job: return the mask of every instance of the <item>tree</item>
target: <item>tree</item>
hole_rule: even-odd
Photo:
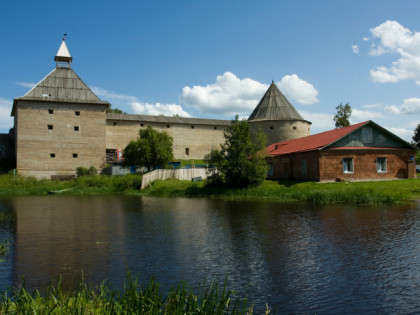
[[[418,124],[418,125],[414,131],[414,135],[413,135],[412,139],[417,147],[418,148],[420,149],[420,124]]]
[[[342,103],[340,103],[340,105],[336,107],[337,112],[334,116],[335,127],[338,128],[346,127],[350,125],[350,121],[349,120],[351,116],[352,112],[351,106],[350,106],[348,102],[344,107]]]
[[[112,108],[112,105],[111,105],[106,109],[106,113],[112,113],[121,114],[125,114],[127,113],[117,108]]]
[[[221,154],[225,160],[221,160],[216,156],[216,160],[218,159],[221,172],[227,185],[233,187],[238,187],[257,186],[261,184],[265,178],[268,170],[268,166],[265,159],[265,151],[260,149],[266,145],[257,141],[251,141],[250,126],[246,120],[239,120],[237,115],[229,127],[224,131],[225,142],[222,146]],[[258,135],[253,138],[261,141],[261,135]]]
[[[164,166],[168,163],[174,160],[172,144],[173,144],[173,138],[169,136],[166,132],[160,132],[149,126],[147,128],[139,130],[139,139],[130,141],[124,150],[123,166],[127,167],[132,165],[143,166],[147,168],[149,172],[159,166]]]

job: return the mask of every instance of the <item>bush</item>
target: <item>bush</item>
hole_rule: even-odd
[[[76,170],[77,177],[86,176],[88,176],[97,175],[97,171],[95,167],[94,166],[90,166],[88,169],[84,167],[78,167]]]

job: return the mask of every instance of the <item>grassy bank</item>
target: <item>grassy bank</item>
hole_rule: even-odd
[[[50,191],[57,191],[64,190],[62,194],[133,194],[143,196],[166,197],[188,197],[193,198],[200,197],[230,200],[271,200],[283,202],[338,203],[365,204],[401,203],[420,198],[420,180],[409,180],[383,181],[367,182],[324,183],[308,182],[280,181],[265,181],[260,187],[241,189],[237,189],[207,185],[206,182],[193,183],[189,181],[170,180],[154,182],[144,190],[140,191],[141,181],[141,175],[129,175],[113,177],[105,176],[84,176],[68,181],[37,180],[33,178],[27,178],[9,175],[0,175],[0,195],[41,195],[46,194]]]
[[[140,195],[162,197],[202,197],[219,198],[229,200],[272,200],[284,202],[293,202],[298,201],[314,203],[340,203],[363,204],[400,203],[416,199],[420,199],[420,180],[403,180],[374,182],[318,183],[314,182],[272,181],[266,181],[259,187],[243,189],[236,189],[208,186],[204,182],[194,183],[185,181],[169,180],[165,181],[155,181],[147,188],[139,193]]]
[[[42,295],[38,290],[30,294],[25,288],[17,289],[11,292],[4,292],[0,297],[0,314],[7,314],[172,314],[252,314],[252,306],[248,307],[246,298],[237,298],[233,290],[227,290],[226,283],[221,289],[215,281],[208,286],[203,285],[199,287],[196,294],[184,281],[165,295],[160,292],[159,285],[153,278],[148,282],[140,283],[138,278],[129,277],[123,290],[115,290],[104,284],[92,289],[83,283],[74,292],[66,292],[62,290],[60,284],[50,286]]]
[[[39,195],[46,194],[51,191],[67,190],[62,193],[73,194],[98,194],[121,193],[129,191],[136,191],[140,189],[141,185],[141,175],[133,175],[117,176],[113,177],[109,176],[84,176],[68,181],[64,181],[38,180],[34,178],[9,175],[0,175],[0,195]]]

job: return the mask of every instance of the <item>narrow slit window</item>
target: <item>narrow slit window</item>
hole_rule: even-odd
[[[73,158],[77,158],[78,156],[78,154],[77,153],[73,153],[72,156]]]
[[[189,156],[190,151],[189,148],[185,148],[185,155]]]
[[[51,114],[55,113],[54,112],[54,110],[52,109],[48,109],[48,113]]]
[[[214,127],[214,130],[217,130],[217,127]]]
[[[74,131],[79,131],[79,126],[74,126]]]
[[[80,111],[75,111],[75,115],[78,116],[80,116]]]
[[[295,126],[293,126],[293,130],[296,130],[298,128]]]
[[[145,125],[142,123],[139,125],[142,127]]]
[[[50,157],[53,158],[55,158],[55,153],[50,153]]]
[[[346,174],[350,174],[354,173],[354,167],[353,158],[343,158],[343,173]]]
[[[167,128],[170,128],[170,125],[168,123]]]
[[[192,124],[191,129],[194,129],[194,126]]]
[[[270,130],[273,130],[275,128],[272,126],[270,126]]]
[[[116,126],[118,124],[115,122],[113,122],[113,125]]]
[[[48,125],[47,128],[48,126],[48,130],[53,130],[53,125]]]

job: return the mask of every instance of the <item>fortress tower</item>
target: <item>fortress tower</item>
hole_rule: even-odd
[[[77,167],[81,166],[88,167],[92,165],[99,170],[105,166],[106,120],[106,109],[110,104],[99,99],[77,75],[71,68],[72,59],[64,39],[54,59],[56,63],[55,69],[51,72],[22,97],[15,98],[11,114],[14,118],[15,133],[16,167],[19,173],[25,176],[34,176],[38,178],[54,178],[54,176],[73,175]]]
[[[297,111],[293,106],[280,91],[274,83],[272,82],[268,89],[248,119],[252,130],[262,130],[267,136],[267,144],[269,145],[278,142],[302,137],[310,135],[310,128],[311,122],[304,120],[302,116]]]

